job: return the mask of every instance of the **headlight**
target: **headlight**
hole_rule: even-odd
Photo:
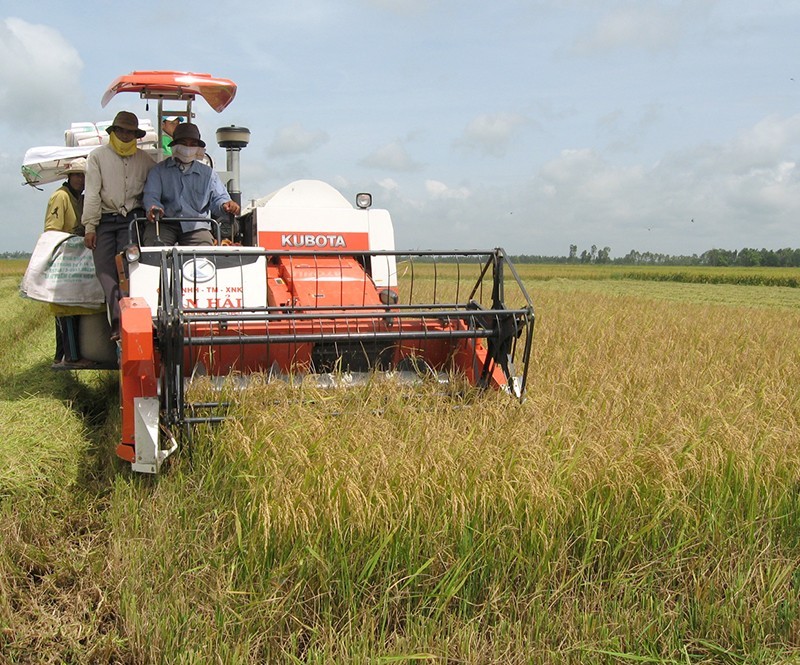
[[[128,263],[133,263],[138,261],[141,253],[138,245],[133,244],[126,247],[124,251],[126,259]]]
[[[398,293],[392,289],[385,288],[381,290],[378,294],[380,299],[383,304],[388,305],[394,305],[398,303],[399,299]]]
[[[356,204],[358,208],[363,209],[368,209],[372,204],[372,195],[369,193],[358,193],[356,197]]]

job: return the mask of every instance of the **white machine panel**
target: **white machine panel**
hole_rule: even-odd
[[[182,256],[181,283],[184,308],[220,308],[267,307],[266,260],[261,249],[235,246],[218,247],[204,247],[195,256],[191,254],[189,248],[183,248],[187,253]],[[141,259],[130,266],[130,296],[144,298],[155,318],[157,312],[161,275],[161,255],[171,253],[172,248],[152,247],[141,247]]]

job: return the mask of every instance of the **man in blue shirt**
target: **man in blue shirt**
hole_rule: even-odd
[[[236,202],[232,201],[217,173],[209,166],[199,161],[205,154],[205,144],[202,140],[197,126],[191,123],[181,123],[176,128],[170,145],[172,156],[164,160],[151,169],[145,184],[143,202],[150,222],[161,216],[171,218],[192,217],[208,217],[210,212],[216,215],[226,213],[237,215],[240,210]],[[146,224],[142,243],[147,246],[158,245],[186,245],[190,246],[213,245],[209,222],[193,221],[176,224],[160,224],[157,234],[155,223]]]

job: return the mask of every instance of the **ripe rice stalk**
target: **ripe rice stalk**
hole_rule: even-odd
[[[118,405],[106,397],[107,416],[97,420],[97,391],[111,392],[111,384],[49,382],[39,369],[51,343],[50,319],[31,324],[39,359],[3,357],[5,403],[66,414],[61,436],[79,449],[76,479],[66,490],[59,480],[41,485],[29,503],[0,500],[4,518],[0,542],[0,652],[20,662],[33,646],[44,662],[214,662],[386,662],[410,660],[477,663],[694,662],[778,662],[790,660],[800,647],[800,528],[800,455],[796,300],[766,306],[750,301],[757,287],[647,283],[650,293],[616,288],[623,280],[547,280],[530,286],[538,319],[528,399],[521,405],[504,395],[427,382],[410,389],[379,380],[344,391],[323,391],[308,383],[259,385],[231,395],[230,419],[195,436],[191,454],[183,448],[159,479],[134,477],[112,459]],[[33,417],[6,430],[36,434]],[[79,651],[81,634],[96,646],[90,657]],[[32,485],[51,474],[31,475]]]

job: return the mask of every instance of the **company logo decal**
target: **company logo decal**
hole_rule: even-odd
[[[333,249],[346,248],[347,246],[344,236],[336,234],[309,234],[281,233],[281,247],[290,247],[297,248],[301,247],[312,248],[328,248]]]
[[[206,258],[195,258],[185,262],[182,269],[183,275],[185,280],[195,283],[202,283],[207,282],[214,278],[216,274],[216,268],[213,262]]]
[[[269,250],[310,251],[368,251],[370,246],[368,232],[352,231],[337,233],[314,231],[276,231],[270,230],[258,232],[258,244],[263,248]]]

